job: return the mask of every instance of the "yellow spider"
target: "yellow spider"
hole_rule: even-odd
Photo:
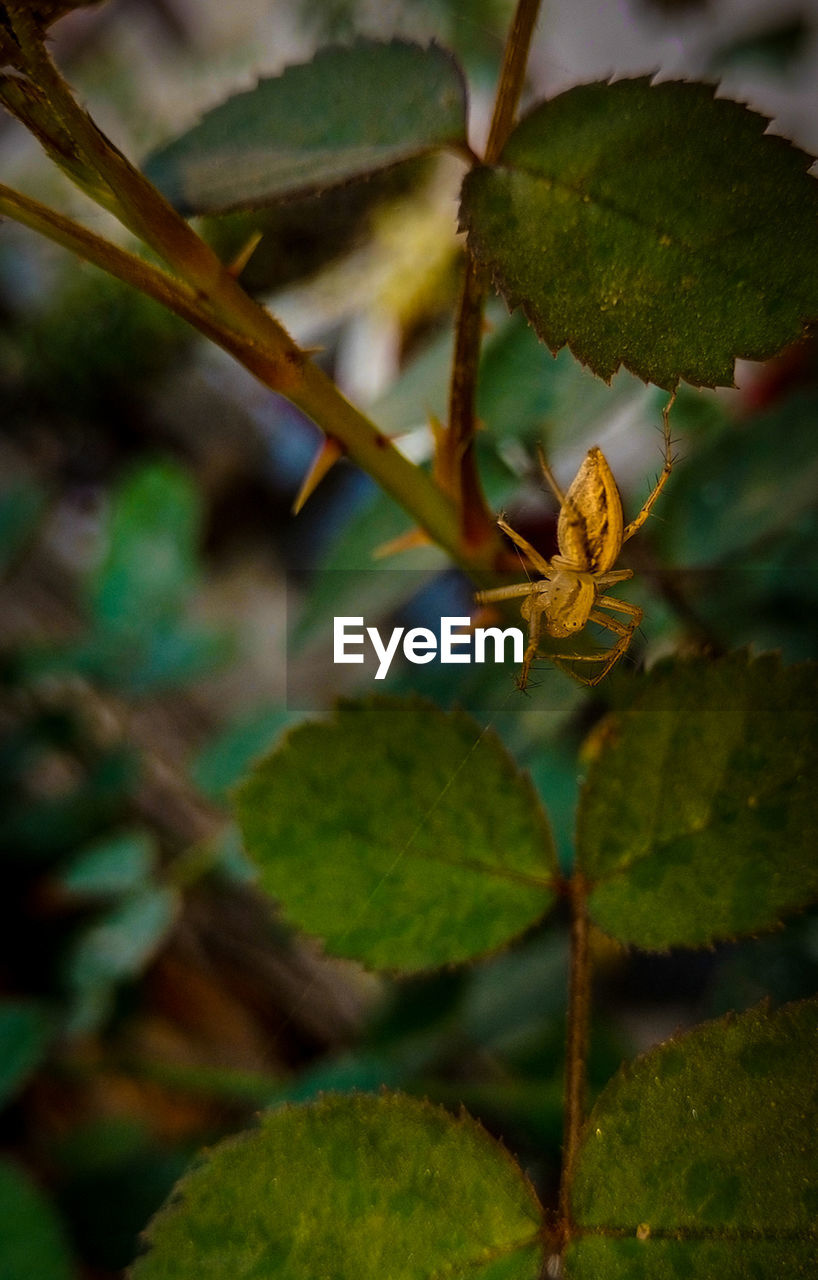
[[[612,632],[618,638],[611,648],[594,654],[548,653],[550,659],[603,663],[598,673],[588,677],[572,673],[589,687],[599,683],[628,649],[634,632],[644,618],[639,606],[604,595],[602,589],[632,578],[632,569],[613,569],[622,547],[645,523],[672,470],[669,413],[675,398],[675,393],[663,410],[665,460],[662,473],[637,516],[624,528],[621,496],[606,458],[597,446],[590,449],[568,491],[563,495],[541,452],[540,463],[546,480],[560,505],[557,534],[559,553],[548,560],[500,517],[497,524],[521,550],[540,579],[475,593],[478,604],[524,597],[520,612],[530,628],[518,687],[525,690],[532,661],[537,656],[543,625],[550,636],[561,639],[579,632],[591,621]],[[626,614],[628,623],[601,613],[601,609]]]

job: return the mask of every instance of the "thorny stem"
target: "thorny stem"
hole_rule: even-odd
[[[70,139],[77,160],[66,171],[169,265],[173,277],[152,268],[56,214],[5,190],[5,211],[163,302],[232,354],[268,387],[280,392],[306,412],[390,493],[463,568],[483,576],[503,557],[502,544],[482,493],[474,456],[474,397],[481,336],[484,289],[470,259],[458,324],[452,384],[450,422],[435,483],[401,457],[374,425],[347,403],[330,381],[312,364],[270,314],[245,292],[213,251],[100,130],[77,101],[44,47],[41,28],[24,0],[7,0],[5,8],[22,55],[22,71],[46,98],[57,132]],[[499,151],[512,124],[523,82],[530,43],[540,0],[519,0],[507,45],[490,135],[488,159]],[[59,164],[59,141],[51,149],[39,115],[37,135]]]
[[[116,245],[54,210],[23,194],[0,184],[0,216],[11,218],[133,286],[200,328],[204,328],[205,320],[201,312],[201,304],[194,291],[159,268]]]
[[[162,257],[175,271],[203,289],[208,289],[225,270],[218,257],[162,196],[109,140],[77,101],[46,50],[40,25],[25,0],[6,0],[6,8],[14,35],[21,49],[24,71],[46,96],[50,110],[88,168],[94,170],[110,190],[113,200],[105,199],[105,205],[113,211],[123,224]]]
[[[476,390],[486,289],[472,256],[467,252],[466,267],[457,320],[449,401],[449,428],[443,444],[444,455],[441,473],[460,510],[464,543],[474,546],[493,537],[492,519],[485,502],[477,471],[474,450]],[[485,156],[485,164],[495,163],[513,125],[524,82],[530,46],[540,7],[540,0],[519,0],[507,41]]]
[[[302,409],[390,494],[461,567],[480,577],[490,571],[503,549],[493,527],[489,536],[471,545],[461,530],[451,493],[445,492],[419,468],[406,460],[372,422],[347,402],[338,389],[301,351],[274,317],[245,292],[219,258],[151,184],[104,135],[77,101],[43,46],[42,32],[28,5],[19,0],[8,0],[5,7],[22,54],[22,69],[46,99],[57,134],[70,138],[82,173],[66,169],[88,191],[87,175],[95,175],[99,189],[90,193],[169,265],[172,275],[123,250],[62,215],[7,188],[0,187],[0,213],[16,219],[161,302],[230,353],[267,387],[281,393]],[[39,130],[40,141],[48,148],[49,139]],[[37,116],[40,127],[48,116]]]
[[[271,366],[277,359],[282,385],[275,388],[286,392],[286,369],[293,364],[297,347],[273,317],[248,296],[208,244],[202,240],[153,185],[139,172],[104,134],[77,101],[44,46],[40,29],[28,6],[17,0],[7,0],[6,9],[23,55],[24,68],[39,91],[44,93],[59,129],[70,138],[86,167],[97,175],[106,191],[97,199],[170,266],[175,276],[182,278],[196,293],[199,309],[242,335],[252,344],[263,347]]]
[[[396,498],[454,560],[470,572],[487,571],[493,563],[495,548],[469,552],[462,546],[454,506],[425,472],[407,460],[375,426],[343,397],[332,381],[290,341],[282,353],[209,312],[198,293],[190,286],[27,196],[0,185],[0,216],[8,216],[66,248],[166,306],[236,358],[265,385],[282,393],[342,444],[349,456],[370,474],[382,488]]]
[[[40,29],[28,6],[17,0],[7,0],[6,9],[22,52],[25,71],[45,97],[59,130],[70,139],[85,167],[97,175],[103,191],[91,194],[157,255],[197,293],[201,310],[264,350],[269,367],[278,359],[281,383],[272,387],[287,394],[287,371],[298,349],[281,325],[243,289],[208,244],[204,242],[165,198],[101,131],[87,112],[80,106],[44,46]],[[68,169],[75,181],[77,175]]]
[[[567,884],[571,913],[571,958],[566,1046],[563,1160],[559,1201],[559,1213],[563,1248],[570,1237],[572,1228],[570,1194],[585,1114],[587,1085],[586,1077],[591,999],[591,964],[587,907],[587,885],[583,876],[575,872]]]

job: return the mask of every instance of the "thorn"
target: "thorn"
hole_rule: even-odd
[[[334,437],[326,437],[312,463],[293,503],[291,508],[292,514],[297,515],[315,490],[344,452],[340,443]]]
[[[413,528],[398,536],[380,545],[373,550],[372,555],[373,559],[381,559],[423,546],[429,545],[432,541],[428,534],[422,528]]]
[[[444,457],[448,432],[437,416],[433,414],[428,414],[428,422],[432,437],[434,460],[436,465],[440,465],[440,460]]]
[[[229,274],[236,278],[240,276],[251,258],[263,237],[263,231],[256,230],[249,238],[245,244],[227,268]]]

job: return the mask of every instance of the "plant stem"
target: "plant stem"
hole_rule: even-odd
[[[68,136],[84,164],[94,171],[108,188],[113,198],[103,202],[126,226],[188,281],[208,290],[225,269],[218,257],[156,189],[101,131],[87,112],[79,104],[45,48],[42,32],[27,0],[6,0],[6,7],[14,35],[21,48],[25,70],[37,88],[43,93],[60,132]]]
[[[342,444],[349,455],[388,493],[394,498],[451,558],[468,573],[489,572],[502,549],[498,539],[491,544],[485,543],[479,548],[467,545],[461,535],[456,509],[449,498],[424,470],[408,461],[381,431],[344,398],[332,380],[311,361],[305,359],[298,384],[287,392],[287,397]]]
[[[151,297],[187,321],[238,358],[267,385],[283,391],[294,376],[286,367],[302,356],[290,339],[276,350],[257,348],[240,332],[233,331],[208,313],[204,300],[194,289],[150,263],[112,243],[56,211],[20,193],[0,184],[0,215],[12,218]]]
[[[282,374],[298,349],[283,329],[240,285],[218,256],[152,184],[101,131],[87,112],[80,106],[44,46],[40,29],[27,4],[17,0],[8,0],[6,5],[14,33],[23,53],[26,72],[44,97],[55,122],[55,133],[70,138],[82,164],[99,178],[104,193],[90,192],[98,202],[118,217],[122,224],[164,260],[171,270],[199,293],[206,308],[237,334],[243,333],[252,345],[259,344],[279,359]],[[38,121],[38,137],[46,147],[49,140],[42,136],[47,120],[41,111]],[[66,166],[66,172],[76,181],[74,166]],[[286,392],[286,383],[273,388]],[[55,137],[56,152],[62,139]],[[80,185],[88,192],[87,180]]]
[[[587,913],[587,884],[581,875],[574,873],[567,885],[571,909],[571,961],[566,1046],[564,1133],[562,1170],[559,1205],[563,1245],[571,1235],[571,1219],[570,1196],[582,1128],[585,1117],[587,1084],[586,1075],[589,1033],[591,985],[591,961],[589,943],[589,923]]]
[[[476,420],[476,386],[483,326],[484,287],[471,254],[467,252],[464,278],[456,323],[453,362],[449,396],[449,426],[444,438],[445,459],[441,472],[462,513],[464,541],[478,546],[495,523],[487,507],[477,471],[474,444]]]
[[[381,487],[394,497],[448,554],[467,571],[479,573],[490,570],[500,549],[499,540],[478,550],[463,546],[454,505],[424,471],[404,458],[381,431],[345,399],[331,380],[294,344],[272,318],[258,306],[258,335],[247,335],[245,324],[235,329],[207,308],[206,301],[194,289],[158,268],[34,200],[0,185],[0,216],[8,216],[66,248],[166,306],[236,358],[266,386],[285,395],[342,445],[348,456],[370,474]],[[276,327],[276,346],[268,340],[270,326]]]
[[[456,324],[453,362],[449,401],[449,422],[444,444],[442,474],[461,512],[464,542],[472,547],[491,539],[492,518],[488,510],[477,473],[474,451],[476,391],[482,335],[486,287],[472,257],[467,249],[465,274]],[[485,164],[495,163],[512,128],[524,82],[531,41],[539,12],[540,0],[518,0],[505,50],[485,156]]]
[[[68,137],[73,151],[63,157],[65,171],[170,265],[173,276],[116,246],[52,210],[9,189],[0,187],[0,210],[160,301],[234,356],[265,385],[298,405],[398,502],[461,567],[479,576],[489,573],[502,555],[502,542],[482,500],[469,439],[451,455],[472,471],[462,491],[468,496],[468,511],[482,510],[479,532],[458,518],[459,494],[450,484],[444,489],[401,455],[373,423],[351,405],[266,310],[247,294],[213,251],[99,129],[74,96],[44,47],[42,31],[29,5],[21,0],[8,0],[5,8],[22,55],[22,69],[39,95],[34,113],[19,112],[58,164]]]
[[[492,164],[496,162],[513,126],[524,84],[531,42],[538,17],[541,0],[519,0],[504,53],[504,58],[485,155],[485,164]]]
[[[73,139],[110,194],[102,203],[119,218],[122,224],[165,261],[168,266],[198,294],[203,307],[237,335],[243,334],[250,345],[262,347],[278,363],[282,377],[298,349],[280,324],[245,292],[208,244],[202,240],[153,185],[125,158],[74,100],[70,90],[44,49],[31,39],[30,65],[61,125]],[[287,379],[273,388],[286,392]]]

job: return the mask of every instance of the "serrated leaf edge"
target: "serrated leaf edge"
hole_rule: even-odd
[[[586,1143],[598,1124],[600,1108],[606,1103],[607,1095],[630,1081],[653,1058],[672,1048],[683,1047],[690,1040],[717,1027],[733,1026],[744,1019],[767,1019],[768,1025],[777,1017],[804,1008],[813,1007],[818,1022],[818,995],[788,1002],[774,1007],[771,998],[767,996],[751,1008],[738,1012],[732,1010],[717,1018],[710,1019],[691,1028],[680,1031],[623,1063],[601,1091],[582,1127],[574,1169],[579,1168]],[[725,1232],[720,1234],[705,1230],[695,1232],[680,1227],[671,1233],[651,1233],[650,1239],[704,1240],[709,1239],[749,1239],[758,1237],[746,1231]],[[576,1222],[572,1240],[587,1236],[602,1236],[618,1238],[632,1238],[635,1227],[594,1227],[584,1228]],[[809,1240],[818,1237],[818,1220],[814,1236],[790,1235],[777,1237],[764,1232],[763,1239],[792,1238]]]
[[[347,1104],[350,1112],[364,1103],[366,1109],[399,1109],[405,1116],[408,1109],[449,1122],[453,1130],[464,1129],[487,1152],[500,1157],[518,1178],[527,1200],[532,1220],[532,1236],[492,1253],[491,1258],[506,1256],[536,1244],[542,1251],[544,1210],[531,1180],[502,1140],[491,1135],[480,1122],[461,1106],[456,1116],[439,1104],[383,1087],[376,1095],[355,1090],[348,1093],[321,1093],[317,1099],[304,1102],[289,1102],[260,1114],[256,1128],[223,1139],[213,1146],[200,1151],[189,1168],[176,1183],[167,1199],[139,1235],[143,1250],[126,1271],[126,1280],[133,1280],[135,1268],[150,1255],[154,1246],[152,1235],[156,1226],[184,1210],[186,1187],[206,1171],[213,1154],[249,1145],[273,1125],[276,1116],[282,1113],[312,1111],[317,1114],[337,1111],[340,1104]],[[469,1273],[448,1268],[439,1276]]]
[[[298,73],[338,54],[386,48],[401,48],[442,55],[453,71],[458,82],[463,122],[463,130],[456,135],[407,149],[404,154],[380,165],[354,171],[336,179],[293,186],[279,195],[264,199],[256,198],[194,209],[186,200],[180,199],[175,206],[186,216],[216,216],[278,205],[339,189],[378,173],[384,173],[407,161],[418,158],[434,150],[466,143],[466,127],[468,108],[468,88],[464,73],[454,53],[432,38],[426,45],[408,39],[379,40],[359,35],[348,43],[338,42],[320,47],[312,58],[285,66],[277,75],[259,77],[253,86],[230,95],[200,113],[183,132],[151,151],[141,164],[143,169],[150,177],[150,169],[160,157],[198,129],[229,103],[250,97],[263,85],[282,80],[290,73]],[[344,149],[338,146],[337,151],[340,155]]]
[[[474,250],[480,243],[463,211],[462,193],[457,230],[466,233],[469,250],[488,272],[493,286],[506,302],[510,313],[519,308],[537,335],[553,356],[566,347],[580,364],[609,385],[615,375],[624,368],[647,384],[652,383],[672,393],[682,380],[697,388],[735,387],[735,362],[740,359],[757,361],[769,358],[787,346],[805,337],[817,317],[803,317],[798,331],[773,347],[741,350],[732,357],[729,368],[725,366],[717,381],[707,381],[691,370],[681,368],[672,375],[655,376],[656,372],[625,359],[609,366],[594,363],[587,355],[583,343],[575,338],[558,336],[553,325],[528,303],[524,295],[504,286],[502,267],[488,253],[484,256]],[[552,175],[547,175],[519,164],[504,162],[505,153],[517,131],[526,121],[558,98],[577,89],[609,86],[624,83],[640,84],[657,89],[669,85],[708,89],[713,101],[734,107],[764,124],[758,135],[802,158],[804,176],[816,159],[782,135],[768,132],[773,120],[740,100],[716,96],[720,84],[711,81],[677,78],[657,81],[655,75],[612,77],[580,84],[533,105],[518,122],[495,166],[476,165],[464,178],[463,192],[473,173],[506,171],[523,173],[534,179],[545,179],[577,195],[576,188]]]

